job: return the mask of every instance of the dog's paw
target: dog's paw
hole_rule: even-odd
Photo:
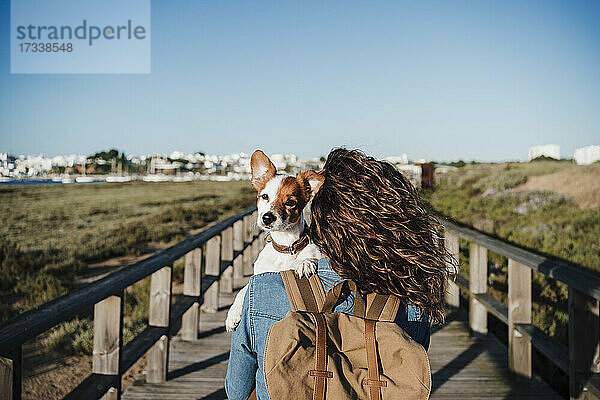
[[[313,274],[316,272],[318,263],[318,259],[309,258],[311,259],[306,259],[297,265],[294,269],[296,273],[300,278],[304,276],[308,276]]]
[[[225,323],[226,331],[229,332],[233,332],[238,325],[241,319],[241,315],[242,309],[238,307],[233,307],[236,305],[232,305],[232,306],[228,312],[227,317]]]

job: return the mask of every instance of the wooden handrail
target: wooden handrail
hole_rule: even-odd
[[[445,228],[447,230],[470,242],[473,242],[497,254],[501,255],[518,262],[544,275],[566,284],[567,285],[600,301],[600,278],[575,267],[567,261],[559,261],[533,252],[508,243],[499,239],[478,231],[465,225],[440,217],[439,220]]]
[[[470,281],[460,275],[448,282],[447,303],[455,307],[460,306],[459,288],[470,298],[469,313],[469,324],[473,332],[487,333],[487,312],[493,315],[508,326],[509,349],[509,367],[516,375],[530,377],[532,373],[532,345],[569,376],[571,399],[598,399],[600,376],[600,327],[599,322],[600,278],[580,270],[566,261],[552,259],[498,239],[467,226],[450,220],[446,216],[437,215],[445,230],[444,245],[453,256],[458,261],[459,237],[470,242]],[[533,325],[531,319],[531,270],[566,284],[569,288],[569,344],[568,348]],[[487,293],[487,250],[508,258],[508,307]]]
[[[256,206],[226,219],[152,256],[106,276],[78,290],[50,301],[0,324],[0,398],[15,400],[21,399],[21,351],[23,343],[50,329],[60,323],[69,320],[94,307],[94,340],[93,373],[65,398],[117,398],[120,391],[121,375],[149,351],[147,379],[153,382],[163,382],[166,378],[169,336],[181,328],[182,340],[196,340],[198,330],[198,309],[204,302],[208,312],[214,311],[218,303],[220,281],[226,281],[227,292],[242,283],[243,269],[251,273],[254,259],[252,250],[264,243],[264,235],[259,235],[251,221],[256,218]],[[123,315],[122,296],[125,289],[148,276],[152,276],[149,326],[126,345],[122,344]],[[184,280],[184,294],[171,306],[171,269],[174,262],[184,256],[186,257]],[[207,264],[205,277],[200,276],[201,246],[207,247]],[[241,244],[240,233],[234,232],[243,226],[244,230]],[[204,295],[210,293],[205,302]]]

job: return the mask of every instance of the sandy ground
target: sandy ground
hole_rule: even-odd
[[[52,399],[61,399],[80,383],[92,372],[92,356],[63,356],[56,353],[44,351],[38,344],[32,343],[24,347],[24,363],[23,370],[24,374],[22,398],[27,400]],[[122,376],[122,391],[129,387],[146,367],[147,356],[144,356]]]
[[[516,191],[550,191],[562,194],[572,199],[580,208],[596,210],[600,209],[600,163],[587,166],[572,166],[551,174],[529,177],[526,183],[515,188]]]

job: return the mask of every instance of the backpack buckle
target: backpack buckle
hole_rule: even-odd
[[[387,387],[387,381],[380,380],[374,379],[364,378],[362,382],[363,385],[370,386]]]
[[[310,375],[308,376],[313,376],[327,378],[333,378],[333,373],[330,371],[310,370],[309,370],[308,374]]]

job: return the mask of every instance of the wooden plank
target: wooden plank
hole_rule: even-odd
[[[187,254],[185,259],[184,282],[184,286],[183,295],[199,297],[201,293],[202,279],[201,268],[202,254],[202,250],[198,248]],[[183,340],[196,340],[198,335],[199,315],[199,302],[197,301],[183,314],[180,332]]]
[[[243,258],[236,255],[238,254],[242,254],[244,247],[244,231],[243,220],[233,223],[233,239],[234,261],[233,266],[234,272],[233,274],[234,286],[236,289],[242,287],[241,283],[243,280]]]
[[[151,326],[164,327],[169,327],[169,321],[171,298],[171,273],[172,269],[170,266],[166,266],[152,274],[151,279],[149,314],[148,324]]]
[[[143,356],[148,352],[161,337],[167,333],[167,329],[162,327],[155,327],[149,326],[123,347],[122,356],[122,368],[123,372],[127,371],[130,368]]]
[[[191,296],[200,296],[201,292],[201,281],[202,277],[201,273],[202,251],[201,247],[192,251],[185,256],[184,285],[183,294]]]
[[[252,223],[253,225],[252,215],[248,215],[243,218],[244,243],[243,262],[243,272],[245,276],[253,275],[253,258],[251,245],[253,237],[253,232]]]
[[[46,331],[59,323],[73,318],[82,312],[91,309],[95,304],[112,295],[118,294],[126,288],[151,274],[166,265],[171,265],[177,260],[205,243],[211,238],[220,234],[222,230],[230,226],[235,222],[254,211],[254,207],[211,226],[205,230],[182,241],[154,255],[113,273],[79,290],[72,292],[19,315],[5,323],[0,325],[0,354],[6,354],[12,349]]]
[[[592,399],[595,397],[588,390],[584,390],[583,382],[587,380],[591,374],[600,373],[600,330],[599,301],[572,288],[569,288],[569,297],[568,301],[569,319],[568,331],[569,341],[569,369],[570,399]]]
[[[517,324],[514,325],[516,330],[520,332],[524,336],[531,342],[532,346],[538,350],[564,372],[568,374],[569,372],[569,366],[568,362],[569,358],[569,352],[568,347],[559,342],[548,335],[535,326],[530,324]]]
[[[558,261],[538,254],[477,231],[465,225],[449,221],[447,217],[438,215],[440,221],[446,229],[458,235],[462,238],[475,243],[495,253],[516,261],[554,279],[564,283],[573,288],[600,301],[600,277],[595,276],[585,272],[564,260]]]
[[[182,320],[182,327],[180,331],[181,336],[183,340],[196,340],[198,335],[199,317],[199,311],[200,307],[199,302],[195,302],[183,315]]]
[[[220,285],[220,291],[223,293],[233,293],[233,256],[234,252],[233,247],[233,228],[229,227],[224,230],[221,235],[221,257],[222,263],[226,263],[232,266],[227,268],[223,272],[221,276]]]
[[[253,265],[256,260],[261,249],[259,241],[257,240],[260,233],[260,231],[256,222],[258,217],[258,211],[254,211],[251,215],[252,227],[252,261]]]
[[[120,296],[111,296],[96,304],[94,308],[94,324],[93,359],[92,372],[95,374],[113,376],[115,385],[108,388],[101,398],[104,400],[117,400],[121,387],[121,383],[120,379],[121,373],[120,366],[122,347],[122,331],[123,309],[122,295]]]
[[[13,362],[11,359],[2,357],[0,355],[0,398],[2,399],[13,400]]]
[[[471,297],[475,299],[482,305],[487,309],[487,311],[504,323],[508,325],[508,307],[498,300],[489,294],[485,293],[479,294],[474,294],[469,291],[469,281],[464,277],[460,275],[457,275],[455,283],[458,287],[463,289],[466,292],[467,296]]]
[[[18,346],[3,356],[0,356],[0,399],[5,399],[20,400],[22,395],[23,354],[22,350],[22,346]]]
[[[252,259],[253,265],[257,259],[261,249],[259,240],[258,236],[255,236],[252,243]]]
[[[501,321],[506,324],[508,324],[508,307],[498,300],[491,295],[486,293],[474,295],[472,297],[477,300],[479,304],[483,305],[488,312],[493,315]]]
[[[263,231],[259,233],[260,246],[261,252],[266,245],[266,232]]]
[[[509,366],[510,370],[520,376],[530,378],[532,375],[532,358],[531,343],[528,337],[523,336],[521,332],[515,329],[515,324],[531,324],[531,279],[532,273],[531,269],[509,258],[508,263],[508,331],[509,353]]]
[[[455,262],[447,265],[447,267],[453,275],[458,272],[454,267],[459,265],[459,240],[458,236],[448,231],[445,232],[444,243],[445,247],[453,258]],[[460,307],[460,293],[459,288],[451,278],[448,281],[445,297],[447,305],[453,307]]]
[[[148,361],[146,375],[146,381],[149,383],[162,383],[166,381],[168,368],[168,357],[169,341],[167,335],[162,335],[152,347],[148,354]]]
[[[243,266],[244,276],[249,276],[253,274],[253,269],[252,250],[252,246],[250,245],[251,246],[246,246],[246,247],[243,252]]]
[[[94,310],[94,324],[93,365],[92,369],[93,373],[109,375],[118,375],[120,358],[122,346],[122,296],[111,296],[95,305]]]
[[[214,313],[217,311],[219,302],[219,282],[218,278],[220,274],[220,237],[217,236],[209,240],[206,246],[206,254],[205,275],[215,277],[217,278],[204,295],[204,301],[201,309],[205,312]]]
[[[194,296],[180,295],[175,303],[172,304],[170,313],[169,332],[171,334],[177,333],[181,326],[177,326],[180,321],[183,317],[184,313],[190,309],[195,303],[198,303],[198,297]]]
[[[149,326],[168,328],[170,323],[171,298],[172,290],[172,268],[168,266],[159,270],[152,274],[149,313]],[[166,381],[168,353],[168,337],[164,334],[152,347],[148,353],[147,374],[146,378],[150,382],[157,383]]]
[[[476,294],[482,294],[487,292],[487,249],[474,243],[470,243],[470,264],[469,287],[470,292]],[[487,334],[487,312],[485,307],[475,298],[471,298],[469,312],[469,320],[472,331],[478,333]]]

